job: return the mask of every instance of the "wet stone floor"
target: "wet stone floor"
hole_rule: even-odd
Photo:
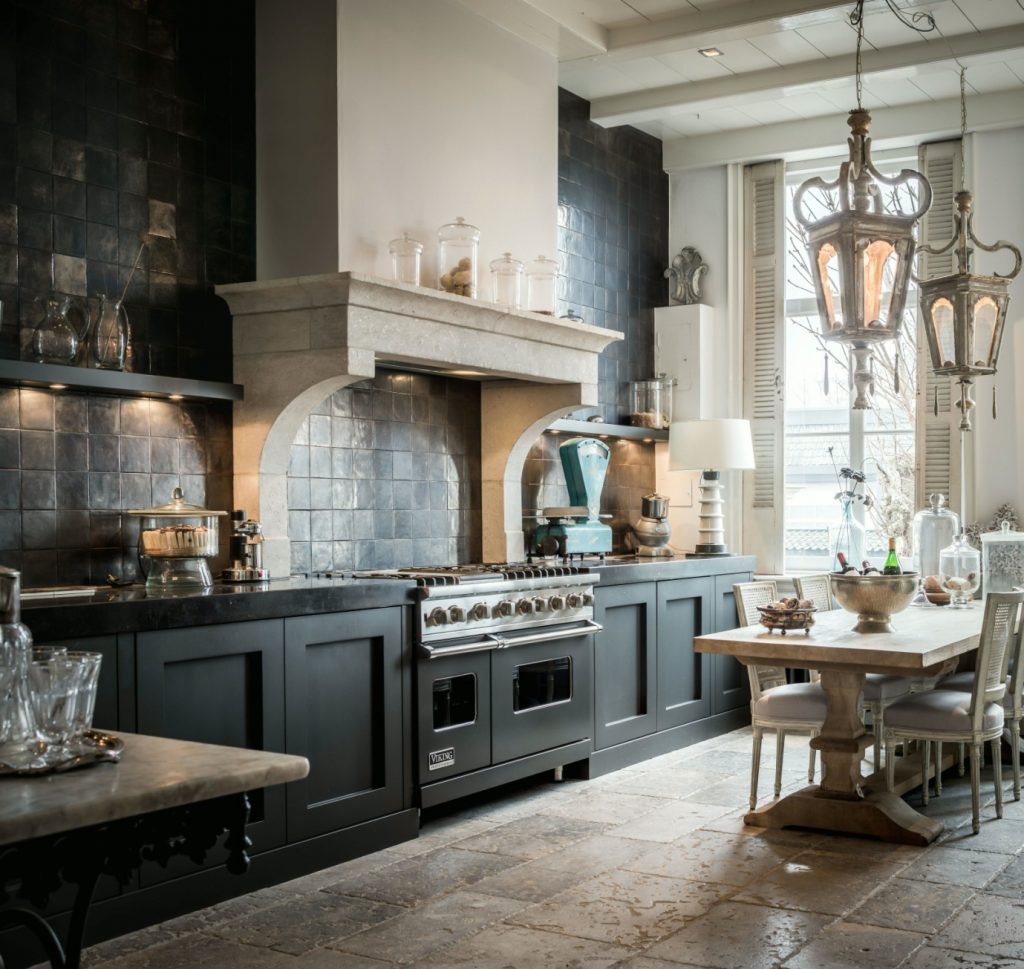
[[[948,826],[941,840],[925,850],[796,831],[770,833],[744,827],[741,819],[748,795],[750,732],[743,729],[591,781],[537,782],[426,820],[419,839],[96,946],[85,953],[88,969],[257,969],[386,969],[397,966],[435,969],[671,969],[679,967],[821,969],[1024,969],[1024,802],[1013,802],[1005,768],[1006,818],[995,820],[990,770],[984,772],[982,833],[971,835],[969,784],[948,771],[942,795],[924,810]],[[806,741],[791,736],[786,743],[785,784],[793,790],[806,784]],[[770,794],[774,748],[765,737],[761,797]]]

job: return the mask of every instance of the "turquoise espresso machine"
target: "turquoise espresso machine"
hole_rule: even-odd
[[[560,555],[566,561],[574,556],[598,555],[602,557],[612,551],[612,528],[602,521],[599,511],[601,495],[610,459],[610,448],[602,440],[578,437],[567,440],[560,445],[559,454],[571,504],[569,507],[548,507],[543,509],[541,517],[547,522],[536,527],[532,551],[533,555],[550,556]]]

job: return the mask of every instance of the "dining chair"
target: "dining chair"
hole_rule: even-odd
[[[784,744],[786,733],[809,734],[812,739],[818,735],[826,715],[826,697],[819,683],[787,683],[785,667],[748,665],[747,669],[750,683],[753,738],[750,809],[756,808],[763,733],[768,729],[776,732],[776,749],[774,795],[777,799],[781,793]],[[759,621],[756,606],[767,605],[778,598],[778,590],[775,581],[736,583],[733,587],[740,626],[751,626]],[[812,746],[809,752],[808,783],[814,782],[816,750]]]
[[[1024,604],[1024,592],[990,593],[986,600],[977,657],[977,669],[970,692],[937,689],[912,695],[887,707],[884,738],[887,749],[898,739],[917,739],[923,742],[923,801],[927,805],[929,786],[927,771],[933,743],[935,744],[935,773],[938,778],[941,767],[941,745],[944,741],[969,743],[971,750],[972,823],[974,834],[980,830],[980,786],[981,752],[986,741],[991,744],[997,818],[1003,818],[1003,808],[1000,747],[1005,721],[1002,701],[1006,693],[1005,679],[1007,654],[1020,634],[1018,626]],[[890,750],[887,756],[887,790],[893,791],[895,782],[895,757]]]
[[[866,673],[863,690],[863,706],[870,715],[872,725],[874,770],[879,771],[882,765],[882,743],[885,709],[890,704],[912,692],[913,683],[911,679],[890,674]],[[834,610],[836,604],[832,594],[830,577],[826,572],[794,577],[794,585],[799,598],[811,600],[818,612]]]

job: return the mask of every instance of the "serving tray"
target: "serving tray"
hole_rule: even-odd
[[[119,737],[96,730],[89,730],[84,733],[81,741],[71,746],[65,759],[54,762],[38,762],[28,765],[17,766],[0,761],[0,776],[33,776],[64,772],[93,764],[106,762],[115,763],[119,761],[125,746],[124,741]]]

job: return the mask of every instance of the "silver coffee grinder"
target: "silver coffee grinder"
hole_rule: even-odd
[[[668,543],[671,536],[671,527],[668,521],[669,507],[669,498],[652,492],[642,498],[641,516],[633,527],[635,539],[635,550],[637,555],[649,557],[672,557],[673,553]]]
[[[222,581],[229,583],[264,582],[270,579],[269,570],[263,567],[262,553],[263,537],[261,522],[251,519],[246,519],[244,510],[236,510],[231,513],[233,532],[230,541],[230,553],[231,565],[222,571]]]

